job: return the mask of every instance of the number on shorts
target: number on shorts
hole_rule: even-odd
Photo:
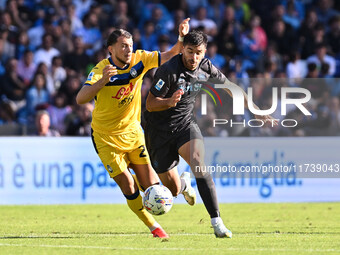
[[[139,157],[142,157],[140,158],[145,157],[148,155],[144,154],[144,153],[146,149],[144,145],[142,145],[137,148],[140,148],[142,150],[140,154],[139,153]]]

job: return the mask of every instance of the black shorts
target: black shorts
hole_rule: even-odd
[[[157,173],[163,173],[168,171],[178,165],[179,161],[179,155],[178,151],[180,147],[191,140],[196,139],[203,139],[200,129],[196,123],[192,123],[186,128],[178,132],[175,132],[158,130],[146,124],[145,131],[145,137],[147,149],[149,153],[152,165],[156,172]]]

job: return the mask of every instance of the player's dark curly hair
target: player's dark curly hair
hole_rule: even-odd
[[[194,31],[190,31],[186,36],[185,34],[183,44],[185,46],[189,44],[191,45],[198,46],[202,44],[204,44],[206,48],[207,46],[208,40],[207,35],[202,32],[203,31],[197,30],[192,30]]]
[[[118,38],[121,36],[128,38],[132,38],[132,35],[127,31],[123,29],[117,29],[113,31],[109,36],[107,40],[107,47],[116,43]]]

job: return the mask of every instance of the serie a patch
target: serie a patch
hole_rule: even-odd
[[[159,92],[165,83],[162,79],[159,79],[155,86],[155,87]]]
[[[95,73],[94,72],[90,72],[90,74],[88,76],[86,81],[91,81],[93,76],[94,76]]]

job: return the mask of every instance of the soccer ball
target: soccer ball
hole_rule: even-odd
[[[169,212],[173,204],[173,197],[171,191],[166,187],[162,185],[155,185],[151,186],[145,190],[143,200],[143,204],[146,210],[150,213],[154,215],[161,215],[166,213]]]

